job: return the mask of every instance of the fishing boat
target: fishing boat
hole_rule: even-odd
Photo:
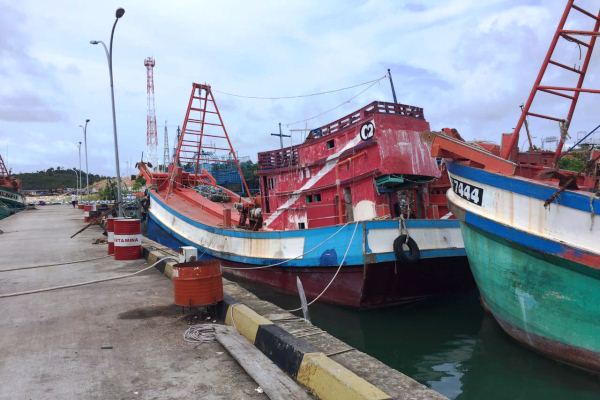
[[[0,157],[0,219],[4,218],[24,209],[25,207],[25,198],[20,192],[21,185],[19,180],[12,176],[6,166],[1,156]]]
[[[449,207],[460,221],[468,259],[484,305],[507,333],[518,341],[555,359],[596,373],[600,372],[600,195],[598,179],[600,172],[600,152],[591,149],[581,172],[559,169],[559,159],[570,154],[577,144],[563,153],[564,144],[580,93],[600,93],[600,91],[583,87],[600,24],[600,12],[590,12],[569,1],[565,9],[537,78],[514,131],[503,136],[499,152],[489,151],[475,144],[467,143],[453,130],[446,130],[435,135],[432,144],[432,155],[446,158],[452,187],[448,192]],[[560,129],[560,137],[555,153],[541,152],[533,149],[528,119],[538,121],[554,121]],[[584,53],[581,68],[573,68],[559,61],[555,49],[560,39],[579,44]],[[565,102],[565,117],[533,111],[532,104],[541,91]],[[547,71],[550,66],[576,74],[577,84],[571,87],[545,84],[557,71]],[[593,30],[564,29],[571,13],[579,13],[581,17],[592,19]],[[530,151],[519,152],[517,145],[522,126],[526,131],[530,145]]]
[[[174,248],[183,245],[196,246],[200,255],[219,258],[225,275],[263,284],[288,293],[305,292],[309,299],[358,308],[369,308],[409,302],[473,286],[458,223],[447,210],[445,192],[449,185],[447,176],[419,134],[430,130],[422,108],[394,103],[373,102],[331,123],[310,131],[303,143],[258,154],[259,194],[252,197],[209,85],[194,83],[174,160],[166,172],[152,171],[146,163],[139,163],[140,174],[146,179],[150,202],[147,234],[150,238]],[[240,194],[220,185],[216,177],[228,163],[239,178]]]

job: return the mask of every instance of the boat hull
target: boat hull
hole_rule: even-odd
[[[0,187],[0,219],[7,217],[25,208],[25,199],[23,195],[11,189],[4,187]]]
[[[398,234],[398,221],[369,221],[348,225],[297,231],[273,232],[251,232],[210,227],[190,220],[176,210],[172,209],[157,196],[152,196],[147,231],[147,235],[152,239],[171,248],[187,245],[196,246],[203,257],[216,257],[222,261],[224,275],[266,285],[283,292],[297,294],[296,276],[300,278],[308,299],[318,296],[333,278],[332,284],[319,300],[324,302],[357,308],[372,308],[407,303],[433,296],[474,287],[460,235],[460,229],[457,221],[441,221],[439,230],[433,226],[414,228],[416,239],[426,230],[430,230],[428,245],[421,241],[423,257],[414,264],[396,262],[390,244]],[[459,247],[432,248],[437,233],[442,243],[456,240]],[[347,256],[338,276],[333,279],[346,251]],[[386,234],[391,238],[389,246],[384,244]],[[322,248],[312,251],[320,242],[324,243]],[[276,257],[267,258],[272,252]],[[262,268],[274,264],[279,265]]]
[[[483,200],[477,205],[452,189],[448,191],[449,206],[461,221],[461,229],[471,269],[485,305],[506,332],[520,342],[552,358],[596,373],[600,371],[600,257],[593,247],[594,243],[586,237],[597,235],[592,221],[595,216],[589,212],[580,220],[586,222],[585,227],[579,226],[579,236],[570,235],[561,241],[557,236],[556,230],[571,228],[576,224],[580,213],[586,213],[583,201],[590,200],[566,196],[549,207],[543,207],[543,200],[556,189],[543,187],[536,183],[516,178],[502,177],[465,166],[450,166],[449,171],[452,179],[482,190]],[[567,240],[581,242],[579,247]],[[560,219],[569,216],[570,221]]]

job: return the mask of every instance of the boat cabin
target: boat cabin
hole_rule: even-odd
[[[320,128],[311,130],[304,142],[290,147],[259,153],[258,158],[264,228],[273,230],[314,228],[361,220],[398,218],[402,215],[407,218],[437,218],[447,213],[445,192],[449,185],[447,178],[438,161],[430,155],[430,147],[420,135],[431,130],[421,108],[407,105],[375,101],[356,111]]]

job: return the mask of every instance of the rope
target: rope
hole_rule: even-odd
[[[198,324],[190,326],[184,333],[183,336],[184,341],[191,343],[213,343],[216,339],[215,330],[215,326],[212,324]]]
[[[1,294],[0,298],[14,297],[23,295],[39,293],[63,289],[76,287],[88,285],[98,283],[126,278],[134,276],[146,271],[152,268],[161,262],[167,259],[177,260],[176,257],[168,256],[164,257],[153,264],[147,267],[133,273],[117,276],[95,280],[65,285],[50,287],[46,288],[27,291],[18,292],[6,294]]]
[[[111,257],[111,255],[105,255],[105,256],[94,258],[83,260],[78,260],[69,262],[59,263],[40,265],[31,266],[5,269],[0,270],[0,274],[2,272],[8,272],[12,271],[32,269],[48,267],[57,266],[63,266],[68,265],[93,261],[103,259],[109,257]]]
[[[287,127],[301,123],[307,122],[311,120],[315,119],[337,109],[349,103],[354,99],[362,94],[368,90],[385,77],[384,77],[377,80],[370,84],[370,85],[347,100],[330,109],[329,109],[311,117],[301,120],[283,124]]]
[[[269,268],[280,265],[292,260],[298,259],[312,252],[324,244],[339,233],[342,229],[348,225],[348,223],[342,225],[338,230],[306,252],[292,258],[286,259],[282,261],[272,264],[254,267],[239,267],[241,268],[233,267],[229,267],[221,265],[222,269],[237,270],[249,270],[264,269]]]
[[[307,306],[310,306],[316,302],[329,288],[334,281],[341,270],[353,241],[359,224],[360,223],[356,222],[354,230],[343,257],[340,263],[336,272],[330,281],[320,294],[307,304]],[[290,312],[294,312],[302,310],[302,306],[298,308],[289,310],[284,310]]]
[[[242,95],[229,92],[212,89],[215,92],[226,95],[241,98],[253,99],[270,100],[293,99],[299,98],[310,97],[338,92],[362,86],[372,83],[375,83],[387,77],[387,75],[382,76],[382,77],[368,81],[345,87],[336,89],[313,93],[299,95],[285,96],[276,96],[272,97],[266,96],[254,96]]]

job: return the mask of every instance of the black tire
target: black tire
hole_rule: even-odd
[[[407,235],[403,234],[396,238],[393,243],[393,247],[395,255],[397,261],[404,263],[413,264],[420,260],[420,251],[416,242],[409,236],[407,242]],[[403,247],[404,243],[408,246],[409,250],[405,251]]]

